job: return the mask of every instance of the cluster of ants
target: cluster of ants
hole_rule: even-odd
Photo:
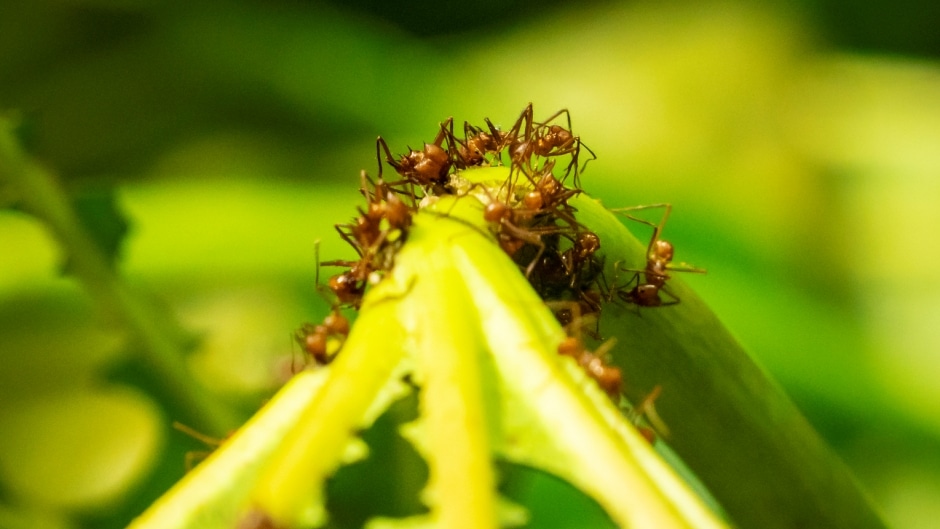
[[[482,214],[503,250],[512,258],[570,335],[559,347],[559,354],[573,357],[610,397],[620,399],[622,377],[619,369],[606,363],[607,346],[590,352],[580,338],[582,331],[600,339],[597,330],[587,332],[585,322],[597,321],[603,302],[619,301],[641,307],[663,306],[680,302],[665,287],[671,270],[700,271],[686,266],[673,267],[673,245],[659,237],[671,209],[668,203],[611,210],[654,227],[643,269],[614,268],[634,274],[627,283],[610,285],[604,280],[600,237],[576,220],[576,210],[568,201],[580,193],[580,174],[589,161],[595,159],[594,153],[571,132],[570,113],[563,109],[541,122],[534,121],[531,103],[508,130],[502,130],[485,118],[485,128],[464,123],[462,138],[455,134],[452,117],[440,125],[435,140],[396,158],[380,136],[375,145],[379,169],[375,181],[362,171],[360,191],[367,201],[350,223],[335,226],[341,237],[356,250],[357,261],[326,261],[318,265],[345,267],[344,271],[332,276],[326,283],[335,300],[330,312],[319,325],[307,324],[297,331],[296,339],[318,365],[328,364],[336,355],[349,332],[349,322],[340,309],[358,308],[369,285],[377,283],[394,265],[395,254],[407,238],[412,218],[425,198],[447,195],[475,194],[484,205]],[[467,168],[509,165],[509,178],[496,190],[463,182],[459,173]],[[630,215],[633,210],[663,207],[665,212],[659,225]],[[396,179],[388,182],[383,178],[383,160],[397,173]],[[651,410],[657,390],[636,409]],[[591,156],[581,165],[582,149]],[[565,116],[566,126],[555,123]]]

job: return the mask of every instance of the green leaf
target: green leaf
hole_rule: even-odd
[[[293,406],[270,405],[244,432],[266,448],[241,455],[252,459],[251,470],[240,477],[255,484],[234,489],[206,480],[197,485],[216,489],[215,494],[176,492],[176,511],[215,512],[219,525],[206,525],[206,516],[171,527],[223,527],[250,511],[281,526],[315,526],[325,522],[323,482],[340,466],[357,430],[367,426],[392,399],[381,397],[406,373],[420,388],[420,417],[406,431],[428,463],[431,478],[423,496],[431,512],[420,517],[374,523],[495,527],[503,521],[492,460],[497,457],[555,474],[594,499],[619,527],[724,527],[723,523],[624,418],[622,413],[570,358],[558,355],[557,346],[565,333],[511,260],[497,247],[482,220],[482,205],[473,198],[444,197],[416,216],[407,242],[397,256],[395,269],[367,295],[358,320],[337,362],[319,373],[323,385],[318,391],[292,397]],[[626,368],[631,392],[639,397],[658,384],[664,388],[657,409],[672,431],[669,443],[711,491],[737,524],[767,527],[821,526],[838,527],[878,527],[882,526],[839,460],[830,453],[787,398],[747,356],[701,301],[674,277],[668,287],[682,302],[667,307],[639,308],[610,302],[604,309],[600,332],[617,337],[616,360]],[[573,200],[580,221],[601,236],[610,286],[623,285],[618,268],[643,268],[646,251],[615,216],[587,196]],[[507,175],[505,167],[464,173],[476,181],[501,183]],[[281,424],[294,424],[274,434],[257,433],[262,416],[281,414]],[[206,464],[216,476],[225,475],[226,457]]]
[[[304,371],[296,376],[258,413],[208,458],[187,475],[130,524],[129,528],[139,529],[148,528],[230,528],[236,523],[238,514],[263,468],[285,433],[294,425],[302,408],[320,392],[326,379],[327,372]]]
[[[396,257],[395,268],[367,294],[355,326],[336,361],[318,373],[323,379],[318,391],[300,394],[290,386],[250,424],[193,474],[217,476],[213,479],[193,477],[141,518],[136,527],[223,527],[235,520],[286,527],[318,526],[325,521],[323,483],[343,462],[342,454],[357,435],[390,400],[380,395],[407,373],[420,388],[420,416],[408,435],[428,462],[430,480],[423,496],[430,514],[400,521],[436,527],[495,527],[520,517],[508,515],[496,489],[495,458],[500,457],[545,470],[567,480],[597,501],[620,527],[725,527],[656,453],[613,404],[571,360],[556,353],[565,333],[511,260],[500,249],[482,223],[482,205],[473,197],[443,199],[415,217],[408,240]],[[294,426],[261,432],[268,415],[278,415],[277,424]],[[168,525],[161,511],[191,513]],[[242,439],[254,439],[264,449],[247,450]],[[215,489],[187,495],[188,487]],[[236,462],[244,466],[231,468],[228,480],[219,479]],[[498,171],[479,175],[506,176]],[[253,485],[233,487],[231,481]]]
[[[659,384],[663,390],[656,409],[671,431],[669,444],[712,491],[737,525],[768,528],[816,527],[873,528],[885,527],[843,463],[829,449],[778,385],[754,362],[708,308],[674,273],[667,287],[682,301],[676,305],[649,308],[612,304],[605,305],[600,325],[604,337],[616,337],[615,360],[624,370],[630,398],[638,399]],[[613,214],[588,196],[579,196],[570,203],[579,209],[578,219],[601,237],[608,283],[615,281],[618,267],[641,269],[645,266],[645,245],[640,243]]]

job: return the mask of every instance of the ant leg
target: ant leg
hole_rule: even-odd
[[[380,202],[384,197],[379,196],[380,192],[378,183],[372,181],[365,170],[362,170],[360,174],[360,194],[362,194],[370,204],[376,201],[376,197]],[[378,181],[384,188],[384,182],[379,175]],[[371,188],[373,191],[369,192]]]
[[[571,132],[571,119],[569,111],[567,108],[564,108],[559,110],[547,118],[542,122],[535,123],[540,126],[545,126],[553,121],[563,114],[565,114],[567,118],[568,131]]]
[[[344,241],[354,248],[354,249],[361,258],[363,255],[363,250],[358,242],[353,236],[347,233],[342,230],[343,225],[334,225],[334,227]],[[320,264],[326,264],[325,262]]]
[[[638,424],[641,417],[645,416],[650,425],[663,437],[669,437],[671,431],[658,414],[654,405],[661,393],[662,389],[661,385],[656,385],[640,402],[637,406],[634,407],[631,413],[631,422]]]
[[[672,204],[668,203],[658,203],[654,204],[642,205],[617,208],[608,208],[613,213],[618,213],[631,220],[645,224],[661,230],[671,211]],[[663,208],[666,209],[658,225],[652,222],[626,213],[627,212],[639,211],[658,208]]]
[[[490,134],[496,143],[495,153],[496,159],[499,165],[503,165],[502,156],[502,151],[510,144],[512,140],[509,134],[503,134],[498,127],[495,126],[489,118],[483,118],[489,128]]]
[[[578,150],[580,154],[580,147],[584,148],[591,154],[591,159],[585,161],[583,166],[581,167],[580,172],[584,172],[589,161],[597,160],[597,157],[593,150],[588,147],[587,145],[582,143],[579,137],[578,142]],[[576,187],[580,188],[579,178],[579,174],[576,166],[576,179],[575,183]]]
[[[536,265],[541,257],[545,253],[546,247],[539,236],[538,239],[538,250],[535,256],[528,266],[527,266],[525,275],[526,279],[529,279]]]
[[[378,136],[376,142],[376,156],[378,168],[378,178],[382,180],[383,172],[383,164],[381,158],[380,150],[380,146],[383,147],[386,153],[388,163],[392,163],[392,157],[389,149],[387,144],[381,136]]]
[[[673,293],[664,286],[659,288],[658,292],[671,298],[670,300],[664,300],[660,302],[659,306],[667,306],[679,304],[681,302],[680,298]]]
[[[611,209],[610,212],[619,213],[631,220],[654,227],[654,232],[647,249],[647,257],[653,255],[653,248],[660,236],[666,222],[671,212],[672,205],[668,203],[653,204]],[[625,213],[628,211],[639,211],[657,208],[663,208],[664,212],[658,224],[651,223],[653,222]]]
[[[519,173],[525,176],[533,188],[537,188],[537,183],[534,175],[530,173],[531,166],[528,171],[520,164],[516,166],[517,170],[515,171],[510,171],[510,180],[515,173],[518,182],[518,177]],[[544,168],[542,173],[548,173]]]
[[[524,135],[525,141],[529,141],[532,132],[533,114],[533,104],[530,102],[520,115],[520,116],[509,131],[510,137],[517,137],[523,122],[525,123],[525,131]]]
[[[452,116],[448,118],[444,122],[439,124],[439,131],[434,140],[433,144],[440,147],[445,138],[452,137],[453,135],[453,118]],[[448,128],[450,132],[448,136],[448,134]]]
[[[537,246],[538,250],[535,256],[526,269],[525,277],[528,279],[533,271],[539,260],[546,250],[546,246],[539,235],[514,225],[504,219],[500,224],[501,231],[504,230],[517,239],[530,244]]]
[[[193,428],[177,421],[173,421],[172,426],[173,428],[211,447],[217,447],[221,445],[223,441],[199,432]]]
[[[442,132],[444,132],[446,136],[447,148],[448,155],[451,160],[457,161],[459,160],[462,164],[466,164],[466,160],[460,153],[461,146],[466,151],[468,147],[467,143],[457,138],[453,129],[453,118],[451,117],[445,123],[449,125],[445,131],[443,123],[442,126]],[[465,121],[464,125],[465,141],[467,137],[467,128],[470,124]]]
[[[634,271],[634,275],[622,286],[614,285],[611,289],[612,292],[611,299],[615,294],[619,300],[629,305],[635,305],[639,306],[636,299],[637,292],[641,284],[639,271]],[[632,271],[629,269],[622,269],[619,271]]]
[[[316,239],[314,243],[316,271],[315,272],[315,284],[319,289],[320,281],[320,246],[320,239]]]

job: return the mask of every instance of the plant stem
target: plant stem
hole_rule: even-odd
[[[163,319],[116,274],[101,251],[81,224],[64,191],[53,174],[25,153],[14,136],[10,120],[0,120],[0,180],[10,185],[22,209],[43,222],[68,256],[71,273],[81,282],[105,313],[119,321],[130,337],[138,360],[143,364],[141,371],[149,375],[162,395],[171,399],[188,415],[179,419],[217,434],[226,432],[239,425],[233,411],[216,399],[194,378],[184,362],[184,351],[170,333],[156,325]]]

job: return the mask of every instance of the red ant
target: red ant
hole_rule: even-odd
[[[322,323],[318,325],[306,324],[296,332],[295,339],[314,360],[319,365],[325,365],[331,362],[349,334],[350,326],[348,319],[339,312],[338,308],[334,308],[324,319]],[[336,341],[331,343],[331,339]]]
[[[488,154],[496,155],[496,163],[501,163],[499,156],[503,148],[505,148],[508,140],[508,134],[501,132],[487,117],[485,120],[489,129],[489,133],[464,121],[464,140],[458,140],[453,133],[452,124],[447,132],[453,161],[460,170],[469,167],[491,164],[487,158]]]
[[[358,305],[364,292],[364,284],[360,285],[354,278],[351,270],[332,277],[327,285],[337,298],[330,312],[319,325],[306,323],[294,333],[294,339],[314,360],[319,365],[325,365],[330,362],[342,346],[350,330],[349,320],[338,309],[343,305]],[[316,266],[316,275],[315,282],[318,291],[323,295],[319,279],[319,241],[315,244]]]
[[[619,399],[622,383],[622,374],[619,368],[607,365],[603,359],[614,343],[613,338],[603,344],[594,352],[588,351],[580,339],[572,335],[562,340],[558,347],[558,354],[572,357],[600,387],[610,398],[615,400]]]
[[[571,229],[578,230],[580,226],[574,216],[574,208],[567,203],[568,199],[582,192],[579,188],[568,188],[553,175],[554,161],[549,161],[537,174],[530,174],[524,169],[520,167],[520,171],[524,174],[531,184],[531,188],[523,195],[521,202],[530,213],[530,216],[547,215],[563,220]]]
[[[637,210],[662,207],[666,209],[659,224],[655,225],[648,221],[625,214],[630,219],[650,225],[655,228],[647,250],[647,257],[645,269],[641,270],[622,268],[621,271],[635,271],[634,275],[626,286],[636,283],[629,291],[624,287],[614,287],[616,294],[622,301],[640,306],[649,307],[672,305],[680,302],[679,298],[665,288],[666,283],[670,278],[669,271],[678,271],[700,273],[705,273],[705,270],[692,267],[685,264],[678,265],[672,265],[674,253],[674,246],[669,242],[660,238],[665,223],[671,211],[671,204],[664,203],[626,208],[621,208],[610,210],[619,213]],[[673,299],[665,301],[659,296],[661,292]],[[641,273],[644,278],[641,282]]]
[[[440,129],[433,143],[425,143],[421,152],[409,148],[409,154],[402,156],[396,161],[387,144],[380,135],[377,139],[377,144],[376,148],[378,157],[380,147],[384,150],[386,162],[390,165],[409,183],[416,184],[426,189],[433,186],[441,186],[445,184],[451,164],[450,145],[446,151],[441,145],[448,136],[447,130],[452,128],[452,118],[448,118],[445,122],[440,125]],[[379,177],[381,179],[381,163]]]
[[[394,192],[392,187],[380,179],[374,183],[363,170],[361,174],[361,193],[369,200],[366,209],[359,208],[360,215],[350,224],[335,226],[341,237],[353,247],[359,255],[359,261],[348,261],[340,260],[324,262],[326,266],[349,266],[348,270],[330,278],[328,285],[342,305],[358,306],[373,273],[391,268],[395,252],[403,242],[412,221],[413,207],[409,206]]]
[[[554,224],[554,218],[543,214],[541,219],[535,219],[539,212],[512,206],[508,197],[506,201],[493,197],[484,187],[484,191],[489,197],[489,201],[484,207],[484,220],[498,225],[497,235],[500,246],[509,256],[518,259],[520,252],[527,244],[536,248],[535,255],[530,260],[525,272],[527,278],[531,276],[547,248],[542,236],[561,233],[565,228]],[[511,189],[507,194],[511,197],[513,193]]]
[[[514,164],[519,167],[532,167],[531,161],[533,156],[546,157],[555,157],[570,154],[572,158],[567,171],[569,174],[573,166],[575,173],[575,187],[580,189],[579,172],[579,156],[582,145],[578,136],[574,136],[571,132],[571,122],[569,110],[563,109],[558,111],[543,122],[534,122],[531,102],[524,110],[511,130],[512,138],[510,145],[511,158]],[[548,125],[563,114],[566,116],[568,129],[556,124]],[[584,146],[591,154],[593,160],[597,158],[589,148]],[[518,134],[520,130],[524,130],[521,139]]]
[[[580,273],[586,266],[596,265],[593,259],[595,254],[600,248],[600,239],[595,232],[588,231],[581,231],[575,237],[572,247],[564,251],[561,256],[561,261],[571,278],[570,288],[574,288],[579,280]]]
[[[622,374],[619,368],[607,365],[605,359],[609,351],[617,341],[613,338],[607,340],[594,352],[588,351],[580,337],[583,326],[580,302],[563,301],[559,302],[546,302],[550,308],[561,307],[568,312],[571,321],[564,326],[569,335],[559,343],[557,350],[559,354],[572,357],[601,388],[613,400],[618,401],[620,396],[622,383]]]

